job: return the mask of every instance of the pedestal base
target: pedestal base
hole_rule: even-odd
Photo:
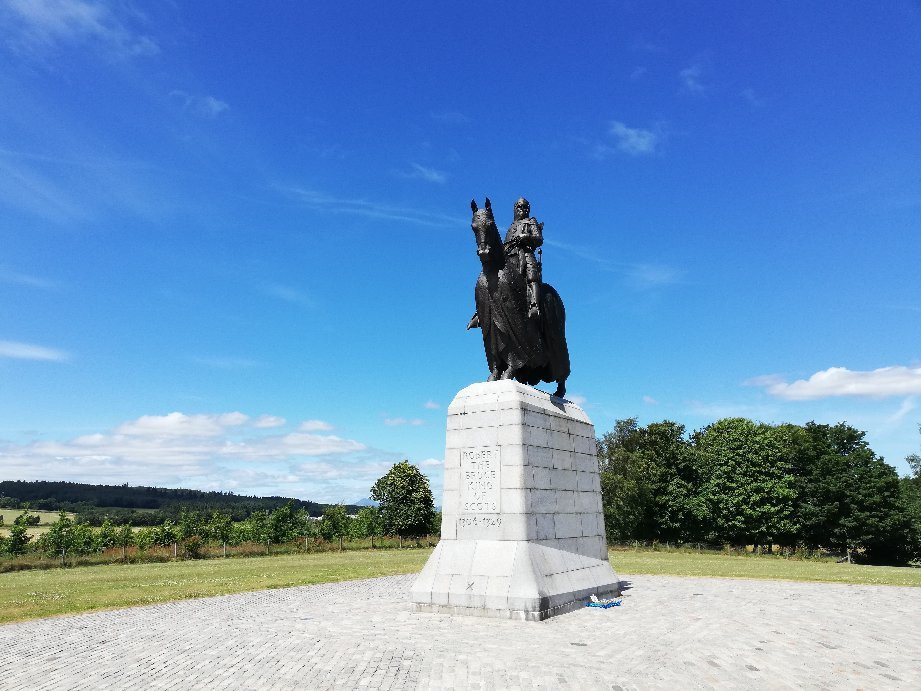
[[[410,590],[415,609],[537,621],[581,607],[592,593],[605,598],[619,593],[619,580],[608,562],[593,425],[578,406],[516,382],[504,381],[471,385],[458,393],[448,410],[442,539]]]

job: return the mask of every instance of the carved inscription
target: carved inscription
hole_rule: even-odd
[[[500,512],[500,451],[498,445],[489,447],[474,447],[461,450],[460,458],[461,484],[460,498],[461,502],[461,513],[484,514],[495,514]]]
[[[461,528],[478,528],[501,527],[503,518],[499,515],[474,515],[472,516],[462,516],[457,519],[457,526]]]

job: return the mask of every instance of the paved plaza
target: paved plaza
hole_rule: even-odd
[[[764,581],[621,575],[627,586],[621,607],[584,609],[537,623],[413,613],[407,598],[413,575],[256,592],[0,626],[0,689],[518,689],[737,688],[921,688],[921,589]]]

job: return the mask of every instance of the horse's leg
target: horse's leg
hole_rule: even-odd
[[[564,398],[566,391],[565,383],[566,379],[562,379],[557,381],[558,386],[556,392],[552,395],[559,398]]]

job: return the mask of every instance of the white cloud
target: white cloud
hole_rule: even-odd
[[[464,224],[469,224],[469,218],[456,217],[436,212],[431,212],[416,208],[398,207],[363,199],[335,197],[313,190],[301,188],[282,188],[287,192],[294,194],[300,202],[309,208],[329,213],[355,215],[377,219],[406,222],[426,226],[442,228],[454,228]]]
[[[740,96],[750,104],[754,108],[761,108],[765,103],[765,99],[758,96],[752,88],[745,88],[740,92]]]
[[[253,422],[253,426],[260,429],[264,429],[281,427],[285,425],[287,421],[284,417],[263,414]]]
[[[647,405],[658,405],[658,400],[653,397],[645,394],[642,398],[643,403]]]
[[[137,33],[120,17],[116,15],[116,10],[122,10],[122,14],[138,15],[125,10],[125,5],[112,5],[92,0],[5,0],[3,11],[11,20],[7,30],[13,28],[17,31],[19,44],[33,51],[51,49],[63,44],[75,44],[95,43],[111,53],[123,57],[155,54],[160,50],[151,37]]]
[[[410,179],[417,179],[440,184],[446,183],[447,179],[446,173],[414,163],[410,163],[411,167],[409,171],[396,171],[398,176]]]
[[[703,69],[700,64],[695,64],[680,70],[679,75],[683,91],[693,94],[701,94],[706,91],[707,87],[702,81]]]
[[[213,119],[230,108],[226,102],[209,95],[193,95],[181,90],[174,90],[170,92],[169,96],[178,100],[182,103],[182,109],[204,119]]]
[[[628,285],[637,290],[646,290],[658,288],[674,284],[680,281],[681,271],[667,265],[661,264],[641,263],[631,267],[627,274]]]
[[[403,425],[419,426],[424,424],[423,420],[418,418],[408,419],[400,417],[393,418],[384,418],[384,424],[388,426],[405,426]]]
[[[67,352],[61,350],[33,344],[11,341],[0,341],[0,358],[22,359],[31,360],[62,362],[68,360],[70,356]]]
[[[0,282],[19,285],[47,290],[53,289],[57,287],[56,283],[47,279],[39,277],[12,271],[4,267],[0,267]]]
[[[425,459],[418,464],[420,468],[435,467],[439,467],[443,465],[443,459],[429,458]]]
[[[165,437],[212,437],[224,434],[225,428],[240,426],[250,419],[243,413],[235,412],[216,415],[208,414],[185,415],[179,412],[173,412],[162,416],[151,415],[143,416],[133,421],[124,423],[115,429],[114,435]]]
[[[845,396],[882,397],[921,394],[921,368],[912,368],[901,366],[891,366],[869,371],[852,371],[844,367],[834,367],[815,373],[806,380],[798,380],[788,384],[780,375],[765,375],[753,378],[744,383],[748,385],[762,387],[771,395],[788,400],[811,400],[828,397]]]
[[[291,303],[309,307],[314,305],[314,301],[306,294],[297,288],[277,283],[272,283],[261,287],[261,291],[266,295],[275,298]]]
[[[638,66],[634,68],[629,76],[630,80],[635,81],[643,77],[647,72],[647,68],[644,66]]]
[[[259,422],[282,419],[274,416],[262,416],[253,420],[241,412],[217,414],[188,414],[176,412],[165,415],[148,415],[120,424],[111,431],[84,434],[65,441],[39,441],[28,444],[0,444],[0,479],[45,479],[117,484],[124,483],[229,490],[267,494],[278,493],[322,500],[347,500],[366,494],[373,481],[388,469],[396,454],[371,450],[361,442],[332,435],[299,432],[266,436]],[[333,475],[338,479],[332,484],[326,480]]]
[[[567,394],[566,400],[571,402],[578,406],[583,407],[587,402],[587,398],[584,396],[576,394]]]
[[[441,406],[436,402],[432,400],[429,400],[424,403],[423,408],[430,410],[438,410]]]
[[[660,140],[660,135],[651,130],[639,128],[632,128],[619,121],[611,121],[608,132],[615,137],[617,150],[632,156],[647,155],[655,153],[656,148]]]
[[[305,420],[299,425],[298,430],[302,432],[329,431],[333,429],[333,425],[325,421],[317,419]]]
[[[916,400],[916,396],[909,396],[902,401],[897,411],[896,411],[885,420],[886,427],[896,427],[900,425],[909,414],[917,408]]]

